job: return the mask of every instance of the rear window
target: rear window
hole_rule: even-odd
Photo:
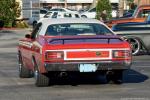
[[[51,36],[61,36],[70,35],[68,36],[77,35],[113,35],[113,34],[108,28],[103,25],[94,23],[67,23],[65,24],[55,24],[48,26],[46,33],[46,35]]]

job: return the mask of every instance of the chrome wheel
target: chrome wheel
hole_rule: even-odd
[[[141,44],[139,40],[135,38],[127,38],[127,42],[129,42],[131,46],[132,50],[132,55],[136,55],[139,54],[141,48]]]
[[[39,72],[36,70],[34,72],[34,77],[37,82]]]

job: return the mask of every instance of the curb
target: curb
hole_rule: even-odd
[[[11,31],[24,30],[31,30],[31,28],[0,28],[0,31]]]

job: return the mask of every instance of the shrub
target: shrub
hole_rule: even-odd
[[[98,0],[98,2],[96,6],[96,11],[97,13],[96,18],[99,19],[100,19],[100,15],[105,9],[107,13],[107,19],[110,19],[112,17],[111,14],[112,10],[111,5],[109,1],[110,0]]]

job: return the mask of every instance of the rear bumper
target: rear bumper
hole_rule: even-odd
[[[131,63],[127,63],[122,61],[109,62],[109,61],[107,62],[97,62],[93,63],[92,61],[92,63],[86,62],[88,63],[83,62],[85,63],[45,63],[45,67],[47,71],[79,71],[79,65],[82,64],[96,64],[97,68],[96,72],[97,71],[106,70],[122,70],[129,69],[131,65]]]

